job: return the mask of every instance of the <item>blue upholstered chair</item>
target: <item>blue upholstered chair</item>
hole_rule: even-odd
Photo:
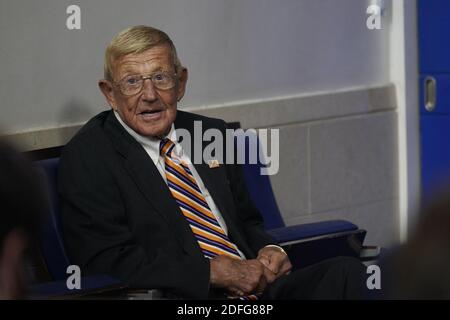
[[[89,296],[94,297],[100,295],[118,295],[125,289],[124,285],[118,280],[107,275],[88,276],[86,277],[81,274],[81,290],[70,290],[67,288],[66,281],[69,275],[65,272],[70,264],[65,248],[61,230],[60,221],[59,200],[56,186],[57,180],[59,162],[59,158],[51,158],[36,162],[43,170],[46,182],[50,204],[51,205],[49,214],[43,226],[41,243],[40,244],[40,254],[45,265],[44,268],[51,280],[46,282],[32,285],[29,289],[30,297],[34,299],[50,299],[73,298]]]
[[[250,163],[250,148],[260,147],[256,132],[237,130],[235,136],[235,147],[245,149],[245,162],[242,167],[249,194],[255,205],[260,211],[263,217],[266,231],[274,237],[287,251],[295,268],[300,268],[320,261],[324,259],[339,256],[348,256],[359,257],[366,232],[349,221],[341,220],[331,220],[313,223],[286,226],[283,219],[274,196],[270,180],[268,175],[261,175],[261,170],[265,165],[258,148],[256,163]],[[235,123],[228,126],[235,129],[239,129],[239,124]],[[250,143],[250,136],[256,143]],[[294,189],[287,192],[295,192]],[[238,154],[237,149],[234,154]]]
[[[62,236],[60,222],[59,201],[56,187],[59,161],[59,158],[52,158],[37,162],[43,170],[45,174],[51,207],[51,211],[44,226],[41,247],[42,254],[46,264],[47,269],[53,280],[62,280],[67,278],[66,270],[70,263],[65,251],[63,238]]]
[[[359,255],[366,232],[350,222],[343,220],[334,220],[290,226],[285,225],[274,196],[270,181],[268,176],[260,174],[260,170],[263,166],[264,161],[258,160],[256,164],[250,164],[248,160],[249,139],[244,139],[245,144],[247,160],[243,167],[244,176],[251,198],[263,216],[266,230],[287,250],[296,268],[303,267],[323,259],[341,255],[358,257]],[[53,280],[62,281],[67,278],[66,269],[69,264],[69,260],[66,254],[60,226],[60,220],[59,203],[56,186],[59,158],[51,158],[38,162],[46,175],[51,205],[51,211],[44,229],[41,250],[47,269]]]

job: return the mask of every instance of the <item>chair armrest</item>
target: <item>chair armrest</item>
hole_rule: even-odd
[[[356,225],[344,220],[332,220],[328,221],[291,226],[269,230],[268,231],[287,252],[295,269],[302,268],[319,262],[323,260],[339,256],[349,256],[359,258],[366,232],[365,230],[359,229]]]
[[[368,264],[377,262],[379,260],[381,253],[383,249],[381,247],[377,246],[363,246],[360,252],[360,260]]]
[[[288,244],[293,241],[298,242],[301,240],[306,240],[329,235],[355,231],[358,230],[358,227],[352,223],[344,220],[330,220],[327,221],[290,226],[268,230],[267,232],[273,237],[280,243]]]

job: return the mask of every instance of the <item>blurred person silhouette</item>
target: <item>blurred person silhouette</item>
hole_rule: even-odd
[[[46,211],[47,205],[41,178],[38,172],[33,166],[32,162],[5,141],[0,141],[0,201],[1,205],[0,214],[0,299],[19,299],[25,296],[25,279],[24,258],[27,251],[37,239],[40,223]]]
[[[449,193],[450,187],[446,187],[446,192],[441,192],[439,197],[437,197],[426,205],[415,229],[407,243],[392,252],[385,265],[387,273],[386,282],[386,298],[391,299],[450,299],[450,200]]]

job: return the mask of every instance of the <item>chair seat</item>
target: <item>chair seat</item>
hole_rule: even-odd
[[[344,220],[331,220],[327,221],[312,223],[297,225],[290,226],[268,230],[267,231],[270,235],[276,239],[280,243],[284,243],[292,241],[297,241],[303,239],[318,237],[326,235],[335,234],[345,232],[354,231],[358,229],[358,227],[352,223]]]

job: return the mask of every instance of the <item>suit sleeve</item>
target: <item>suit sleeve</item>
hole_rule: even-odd
[[[256,253],[263,247],[269,244],[278,244],[270,235],[265,232],[263,219],[261,214],[252,201],[248,192],[242,169],[242,165],[236,164],[237,160],[233,164],[228,164],[226,165],[230,188],[232,193],[235,206],[237,210],[237,217],[239,220],[248,244],[249,244],[252,249]],[[223,125],[226,129],[226,124],[224,121]]]
[[[163,252],[156,247],[152,257],[136,242],[128,226],[125,206],[114,176],[110,170],[114,170],[102,155],[101,149],[97,150],[86,141],[82,142],[78,141],[72,143],[65,149],[60,162],[59,181],[59,189],[61,204],[62,223],[66,246],[71,262],[80,265],[83,275],[96,274],[108,274],[119,278],[131,287],[137,288],[160,289],[178,296],[199,299],[204,299],[208,297],[210,272],[208,260],[179,254],[175,256],[169,252]],[[189,269],[189,277],[184,273]]]

